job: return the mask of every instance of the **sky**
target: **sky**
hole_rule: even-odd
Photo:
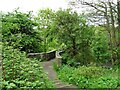
[[[64,9],[68,8],[68,0],[0,0],[0,11],[6,12],[10,12],[14,10],[19,7],[22,12],[31,11],[33,11],[34,14],[37,13],[37,12],[39,9],[50,8],[54,10],[58,10],[59,8],[63,8]],[[98,0],[81,0],[84,1],[95,2]],[[77,11],[81,11],[83,9],[81,8]],[[112,0],[116,2],[118,1],[116,0]],[[88,8],[87,9],[88,11]],[[84,12],[84,9],[83,10]]]
[[[60,8],[66,9],[68,6],[68,4],[66,0],[0,0],[0,11],[6,12],[10,12],[14,10],[14,9],[19,7],[21,11],[25,12],[28,11],[33,11],[35,14],[39,9],[50,8],[54,10],[56,10]]]

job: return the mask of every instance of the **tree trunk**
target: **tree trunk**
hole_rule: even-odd
[[[113,58],[114,62],[117,60],[117,54],[116,49],[117,45],[116,47],[117,43],[117,39],[116,41],[117,37],[116,39],[116,33],[115,22],[114,17],[113,6],[112,6],[110,1],[108,2],[109,4],[108,3],[110,11],[111,22],[112,26],[111,24],[111,30],[110,28],[111,32],[112,40],[112,44],[113,48],[112,46],[113,50],[112,53],[113,51]],[[113,63],[113,64],[114,64],[115,63]]]
[[[106,29],[109,35],[109,42],[110,44],[109,49],[111,53],[111,63],[113,64],[114,63],[113,56],[113,50],[112,37],[110,29],[110,26],[108,14],[107,5],[105,3],[105,9],[104,7],[105,11],[104,16],[106,20]]]
[[[120,65],[120,50],[119,52],[120,48],[120,0],[117,0],[117,8],[118,14],[117,12],[118,18],[118,40],[117,47],[118,59],[118,65]],[[119,70],[120,72],[120,69]],[[120,78],[120,77],[119,76],[119,78]],[[120,85],[120,82],[119,83]]]
[[[118,14],[117,12],[118,16],[118,46],[120,46],[120,0],[117,0],[117,8]]]
[[[118,15],[118,24],[120,28],[120,0],[118,0],[117,3]]]

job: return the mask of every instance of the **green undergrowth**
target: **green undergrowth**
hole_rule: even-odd
[[[81,66],[77,68],[72,67],[65,65],[64,65],[57,71],[59,79],[63,80],[62,81],[71,83],[79,87],[80,88],[116,88],[120,87],[118,85],[118,69],[114,69],[114,71],[111,67],[111,69],[101,68],[103,67],[89,66]]]
[[[21,52],[16,49],[13,49],[12,47],[5,44],[3,44],[2,47],[3,51],[2,52],[3,57],[2,74],[2,80],[1,85],[2,83],[2,89],[4,90],[10,88],[18,90],[16,89],[21,88],[50,88],[54,87],[52,83],[53,82],[49,80],[47,76],[43,71],[43,68],[39,65],[39,61],[35,59],[32,59],[26,58],[26,54],[25,52]]]

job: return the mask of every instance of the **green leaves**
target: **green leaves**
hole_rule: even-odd
[[[96,30],[94,38],[91,45],[95,59],[97,63],[106,63],[110,62],[110,54],[109,47],[108,42],[109,44],[109,38],[107,32],[103,29],[105,28],[97,27],[96,26]]]
[[[118,86],[118,77],[117,73],[119,72],[115,72],[113,68],[113,70],[111,70],[99,67],[93,66],[81,66],[77,68],[71,67],[66,65],[64,66],[60,69],[58,69],[60,70],[56,72],[58,72],[58,77],[62,80],[66,82],[68,82],[76,85],[80,88],[117,88]]]
[[[42,51],[40,49],[40,42],[41,40],[38,34],[39,34],[38,32],[33,29],[36,25],[35,21],[33,21],[33,17],[30,16],[32,16],[31,13],[24,13],[14,10],[16,11],[10,12],[12,13],[4,14],[2,17],[2,30],[3,38],[3,42],[7,42],[6,41],[10,44],[9,45],[13,46],[13,47],[18,49],[22,51],[24,51],[28,53],[29,52],[38,52]]]
[[[39,32],[40,32],[39,35],[40,35],[42,40],[40,46],[41,46],[41,50],[44,52],[52,50],[56,48],[57,43],[55,31],[56,27],[55,23],[54,25],[55,19],[55,15],[54,11],[53,11],[50,9],[42,9],[44,10],[39,10],[38,14],[35,18],[35,20],[38,25],[39,26],[35,29]]]
[[[26,53],[22,52],[22,53],[16,49],[13,49],[12,47],[5,44],[3,44],[3,52],[2,50],[3,54],[2,53],[3,57],[3,64],[2,77],[3,75],[2,82],[2,87],[3,89],[10,88],[14,88],[31,87],[36,88],[34,87],[40,88],[53,87],[52,82],[48,80],[47,76],[46,75],[43,71],[41,66],[39,65],[39,61],[35,59],[30,59],[26,58]]]
[[[85,60],[88,60],[88,64],[90,62],[92,58],[90,45],[91,42],[94,34],[94,30],[92,26],[88,26],[86,23],[86,21],[83,15],[79,15],[75,12],[72,11],[68,9],[66,10],[59,10],[56,12],[56,16],[55,21],[57,29],[55,30],[59,32],[57,34],[59,43],[64,43],[66,47],[65,49],[65,53],[68,54],[68,57],[64,57],[63,55],[63,58],[65,58],[67,62],[74,60],[72,61],[74,62],[80,62],[82,64],[87,64]],[[87,53],[87,58],[86,56]],[[70,61],[67,61],[68,60]]]

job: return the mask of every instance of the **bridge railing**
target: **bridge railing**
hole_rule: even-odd
[[[56,50],[52,50],[54,51],[50,51],[45,53],[46,52],[38,53],[28,53],[28,56],[27,54],[28,58],[36,58],[48,60],[54,59],[56,56]]]
[[[55,59],[55,61],[59,68],[62,64],[62,57],[60,55],[60,51],[54,50],[50,51],[45,53],[46,52],[38,53],[28,53],[28,58],[35,58],[44,59],[48,61],[54,59]]]
[[[44,58],[48,60],[50,60],[56,58],[62,58],[60,55],[61,51],[53,50],[48,52],[44,53],[46,52],[38,53],[28,53],[27,57],[28,56],[30,58]]]

